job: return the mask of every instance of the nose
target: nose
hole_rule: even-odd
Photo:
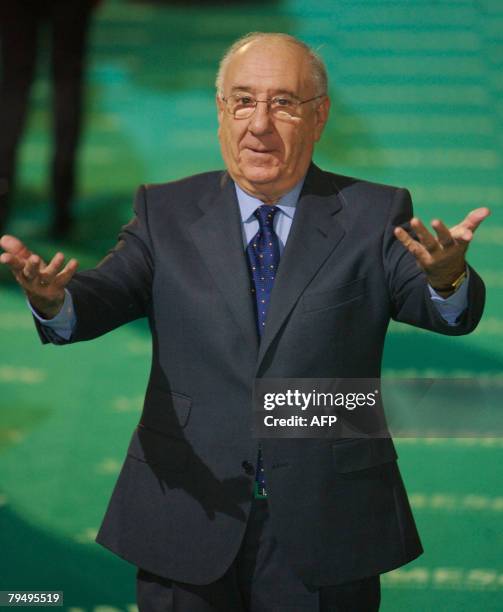
[[[257,136],[272,132],[272,120],[268,102],[262,101],[257,101],[257,105],[251,118],[248,129],[253,134]]]

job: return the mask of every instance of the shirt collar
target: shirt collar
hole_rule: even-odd
[[[253,214],[256,209],[264,203],[260,200],[252,196],[239,187],[238,183],[234,183],[242,220],[243,223],[247,223],[253,218]],[[305,179],[304,176],[298,183],[275,204],[284,214],[293,219],[298,201]]]

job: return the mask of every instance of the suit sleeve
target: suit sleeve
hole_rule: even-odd
[[[148,224],[146,201],[146,190],[143,186],[138,189],[135,199],[133,219],[122,228],[116,245],[95,268],[75,274],[67,287],[72,297],[76,316],[76,324],[70,339],[48,337],[40,323],[36,321],[40,339],[45,343],[51,341],[57,344],[63,344],[96,338],[124,324],[147,315],[151,300],[151,288],[154,268]]]
[[[409,222],[413,215],[412,203],[410,193],[405,189],[397,189],[394,195],[383,241],[383,261],[389,293],[391,316],[394,320],[447,335],[461,335],[469,333],[475,329],[482,315],[485,301],[485,288],[482,280],[473,268],[469,265],[470,275],[468,290],[468,307],[460,316],[456,326],[450,326],[441,316],[431,298],[425,273],[418,266],[415,259],[394,236],[394,228],[399,225],[410,231]]]

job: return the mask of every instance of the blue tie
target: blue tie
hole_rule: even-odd
[[[274,206],[262,205],[253,212],[259,223],[259,229],[248,245],[246,250],[249,262],[252,280],[252,293],[255,297],[256,309],[256,317],[259,337],[261,336],[265,327],[268,307],[280,258],[279,241],[273,227],[274,218],[279,209]],[[261,449],[259,447],[255,480],[255,496],[261,498],[266,497],[265,479]]]

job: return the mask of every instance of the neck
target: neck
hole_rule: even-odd
[[[243,185],[241,182],[234,179],[238,186],[245,192],[249,195],[253,197],[258,199],[265,204],[270,205],[274,205],[285,195],[291,191],[295,185],[286,190],[280,192],[272,193],[263,193],[260,189],[256,189],[249,185]]]
[[[275,198],[264,196],[260,196],[259,198],[264,204],[271,205],[271,206],[276,204],[281,198],[283,196],[273,197]]]

